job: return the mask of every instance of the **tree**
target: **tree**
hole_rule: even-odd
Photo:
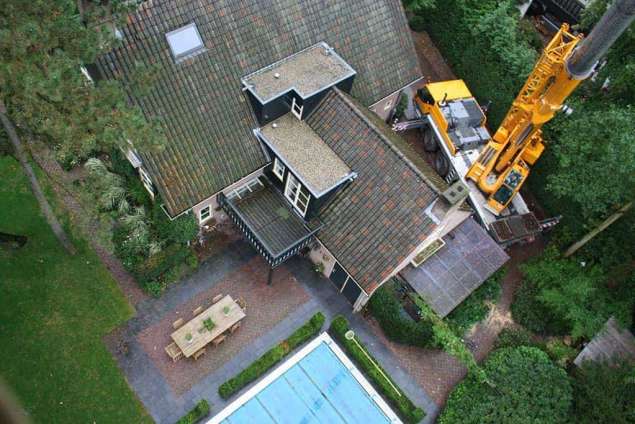
[[[635,23],[629,30],[624,32],[611,48],[607,55],[605,65],[601,68],[595,85],[603,85],[608,80],[608,84],[606,92],[607,97],[613,102],[626,105],[635,103],[635,84],[633,84],[633,76],[635,73]],[[581,29],[587,33],[600,18],[612,1],[606,0],[593,0],[583,13],[580,25]]]
[[[635,380],[633,376],[635,372],[633,365],[624,362],[611,366],[606,363],[599,363],[588,361],[574,371],[573,398],[573,411],[576,423],[596,423],[603,422],[615,424],[623,424],[635,422]]]
[[[554,249],[549,249],[539,259],[521,267],[525,280],[537,288],[536,300],[546,309],[546,315],[552,315],[557,321],[565,323],[573,338],[592,337],[609,317],[605,315],[606,307],[602,299],[597,294],[598,290],[605,282],[603,270],[598,266],[589,265],[583,266],[575,260],[560,258]]]
[[[492,386],[480,383],[474,376],[469,376],[453,390],[438,421],[440,424],[467,423],[495,423],[499,424],[512,423],[516,424],[527,423],[562,423],[567,421],[571,405],[572,391],[569,379],[565,371],[551,362],[547,354],[536,348],[522,346],[517,348],[505,348],[494,351],[484,363],[484,370]]]
[[[30,183],[32,190],[47,221],[57,239],[69,254],[75,254],[76,250],[53,211],[40,185],[36,175],[31,166],[18,136],[12,123],[7,116],[4,104],[0,98],[0,121],[5,130],[12,145],[14,153],[21,165]]]
[[[90,81],[82,74],[81,67],[94,62],[97,56],[109,50],[118,42],[110,25],[101,24],[106,20],[114,23],[133,2],[118,0],[107,2],[93,2],[81,17],[75,0],[6,0],[0,10],[0,97],[6,105],[9,117],[18,127],[39,137],[57,150],[59,158],[68,165],[73,165],[93,151],[104,150],[113,145],[126,146],[128,139],[139,149],[153,148],[161,145],[164,139],[154,117],[145,117],[139,108],[130,102],[128,94],[142,95],[155,78],[154,68],[138,66],[139,72],[123,85],[117,81]]]
[[[591,101],[573,103],[574,113],[570,116],[558,120],[554,140],[550,148],[555,156],[558,166],[551,170],[547,179],[549,192],[564,201],[573,201],[587,218],[602,215],[614,208],[618,208],[635,198],[635,144],[632,137],[635,132],[635,109],[628,107],[622,107],[611,103],[599,105]]]
[[[404,7],[407,11],[414,12],[421,12],[427,9],[436,8],[436,0],[403,0]]]

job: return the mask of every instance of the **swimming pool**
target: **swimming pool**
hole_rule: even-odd
[[[330,337],[323,333],[209,421],[208,424],[231,424],[326,423],[359,423],[368,424],[401,423],[396,415]]]

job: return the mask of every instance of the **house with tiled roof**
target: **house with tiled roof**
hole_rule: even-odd
[[[169,143],[161,152],[128,151],[128,157],[137,168],[148,191],[159,195],[166,213],[172,218],[192,212],[203,226],[209,219],[230,219],[273,269],[303,249],[358,311],[378,287],[406,268],[419,265],[415,258],[436,253],[430,249],[469,216],[460,187],[450,187],[384,123],[403,90],[422,78],[400,0],[275,1],[147,0],[117,32],[122,44],[97,60],[95,77],[127,79],[141,63],[159,70],[157,80],[144,97],[130,96],[150,119],[160,118]]]

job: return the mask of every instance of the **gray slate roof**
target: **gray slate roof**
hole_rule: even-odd
[[[620,328],[617,322],[614,318],[610,318],[602,329],[585,347],[576,358],[573,363],[577,366],[581,366],[584,361],[609,361],[623,359],[627,359],[635,361],[635,338],[631,332],[627,329]]]
[[[408,266],[399,273],[440,317],[445,317],[510,258],[504,251],[472,218],[468,218],[450,233],[452,237],[444,236],[445,246],[418,267]]]
[[[324,2],[308,0],[220,0],[147,0],[129,18],[129,23],[120,29],[123,34],[122,46],[115,49],[98,60],[99,69],[107,78],[126,78],[138,63],[158,66],[161,75],[148,95],[136,100],[148,117],[161,117],[169,143],[162,153],[141,154],[145,167],[153,178],[170,214],[176,215],[265,164],[265,159],[251,130],[257,126],[241,86],[240,78],[321,41],[327,42],[357,73],[352,92],[366,107],[421,76],[400,0],[339,0]],[[164,34],[192,22],[196,24],[207,51],[176,64],[172,56]]]
[[[372,111],[355,103],[349,96],[334,87],[305,121],[324,141],[358,176],[355,180],[338,193],[333,201],[319,216],[324,224],[317,237],[335,257],[366,293],[371,294],[426,237],[436,224],[423,211],[438,196],[423,173],[402,154],[389,139],[393,132],[382,122],[375,124]]]

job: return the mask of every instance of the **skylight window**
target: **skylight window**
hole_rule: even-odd
[[[195,23],[190,24],[166,34],[166,37],[173,55],[176,60],[198,53],[204,50],[204,45],[198,31]]]

